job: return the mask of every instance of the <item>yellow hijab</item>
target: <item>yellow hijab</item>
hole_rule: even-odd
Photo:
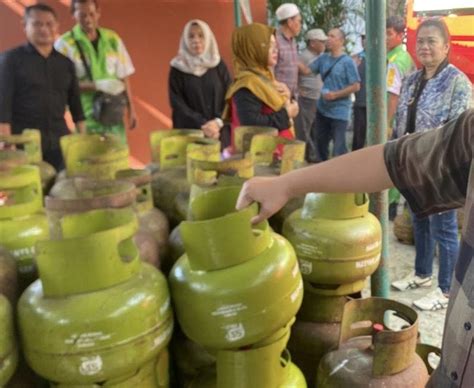
[[[268,56],[270,45],[270,39],[275,30],[273,27],[258,23],[253,23],[235,29],[232,35],[232,41],[233,63],[235,74],[234,82],[230,85],[225,98],[227,103],[225,108],[224,117],[228,118],[229,108],[231,104],[231,98],[239,89],[244,88],[249,89],[253,94],[274,111],[278,111],[284,107],[285,99],[276,89],[273,83],[274,79],[274,75],[268,67]]]

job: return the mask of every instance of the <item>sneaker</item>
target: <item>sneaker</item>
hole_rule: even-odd
[[[432,278],[431,276],[423,278],[417,276],[412,274],[411,274],[406,277],[400,280],[391,283],[392,287],[393,287],[401,291],[404,291],[410,289],[415,289],[421,287],[430,287],[432,284]]]
[[[417,300],[413,302],[413,305],[422,310],[430,311],[434,311],[443,309],[447,308],[449,302],[449,298],[445,296],[439,286],[437,289],[431,292],[424,297]]]

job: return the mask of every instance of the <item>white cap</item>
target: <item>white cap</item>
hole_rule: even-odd
[[[284,3],[277,8],[276,13],[276,17],[278,21],[282,21],[293,17],[299,14],[300,14],[299,8],[294,4],[292,3]]]
[[[308,31],[305,36],[306,40],[315,40],[326,41],[328,38],[322,29],[312,29]]]

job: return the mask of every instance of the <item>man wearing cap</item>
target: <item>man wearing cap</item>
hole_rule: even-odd
[[[299,74],[298,83],[298,104],[300,108],[300,112],[295,121],[296,136],[298,139],[306,142],[306,159],[309,163],[318,161],[316,146],[314,140],[316,133],[316,129],[313,124],[315,120],[317,100],[319,99],[322,86],[322,81],[320,75],[311,73],[310,75]],[[325,50],[325,45],[327,37],[322,29],[311,29],[306,34],[306,48],[299,56],[299,62],[303,63],[307,65],[312,62],[322,54]]]
[[[274,70],[276,80],[280,81],[288,86],[292,97],[296,97],[298,84],[298,65],[297,44],[295,38],[301,32],[301,17],[299,9],[295,4],[289,3],[284,3],[276,9],[276,17],[281,27],[276,31],[276,38],[279,50],[277,63]]]

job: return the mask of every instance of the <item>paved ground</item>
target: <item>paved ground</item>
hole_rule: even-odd
[[[437,282],[435,275],[432,288],[425,288],[401,292],[391,288],[390,298],[411,306],[416,309],[419,315],[419,323],[421,338],[421,342],[440,347],[444,326],[446,310],[443,310],[431,312],[421,311],[412,305],[413,301],[423,296],[437,287]],[[389,271],[391,281],[396,280],[414,271],[414,264],[415,250],[414,246],[402,244],[398,242],[393,232],[393,222],[389,222]],[[433,272],[436,275],[438,270],[437,257],[435,257],[435,261]],[[369,294],[369,289],[365,289],[364,296]]]

